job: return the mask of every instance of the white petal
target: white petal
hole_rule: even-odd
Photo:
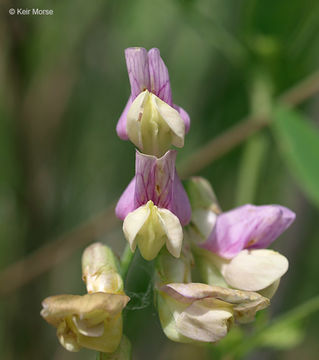
[[[166,209],[158,209],[158,215],[161,222],[164,230],[167,237],[166,244],[168,250],[174,257],[179,258],[182,246],[183,236],[183,232],[182,227],[179,220],[173,213]]]
[[[154,96],[157,109],[159,113],[171,130],[173,134],[172,144],[177,147],[183,147],[184,145],[185,129],[185,125],[183,120],[177,111],[159,98]]]
[[[220,258],[220,261],[218,265],[222,274],[229,285],[238,289],[250,291],[259,291],[266,288],[279,279],[285,274],[288,269],[288,260],[282,255],[274,251],[266,249],[260,249],[256,250],[242,250],[239,254],[229,261]]]
[[[176,326],[181,334],[194,340],[205,342],[214,342],[218,341],[227,335],[230,326],[232,321],[232,315],[231,308],[228,308],[222,301],[216,300],[204,300],[206,299],[196,301],[184,310],[176,320]]]
[[[148,206],[147,205],[143,205],[137,209],[132,212],[128,214],[124,220],[123,227],[123,231],[126,238],[130,245],[132,251],[135,251],[136,245],[136,237],[139,231],[140,231],[144,224],[147,220],[150,214],[150,211]]]
[[[144,108],[144,103],[148,98],[151,94],[146,90],[139,94],[133,102],[127,113],[127,133],[129,138],[139,149],[143,150],[143,146],[141,132],[141,119],[143,114]]]

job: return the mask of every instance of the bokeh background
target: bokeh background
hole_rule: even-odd
[[[158,47],[169,69],[174,101],[189,112],[192,122],[184,147],[178,154],[178,164],[185,174],[200,174],[211,181],[224,210],[249,202],[260,204],[278,203],[289,207],[297,213],[296,223],[273,245],[290,259],[290,269],[283,279],[269,311],[259,316],[255,325],[233,330],[226,341],[216,346],[191,347],[170,342],[163,336],[148,286],[151,275],[151,265],[136,257],[126,285],[133,300],[125,315],[125,332],[133,344],[134,359],[172,360],[179,359],[317,359],[319,351],[318,335],[319,253],[319,137],[318,132],[319,2],[314,0],[267,1],[247,0],[67,0],[30,0],[20,1],[2,0],[0,6],[0,331],[0,358],[5,360],[22,359],[50,359],[54,360],[95,359],[94,352],[67,353],[58,343],[54,330],[39,316],[42,298],[61,293],[82,294],[85,290],[81,277],[81,254],[86,244],[98,239],[112,245],[119,255],[125,243],[120,222],[115,220],[111,207],[134,174],[134,146],[116,137],[115,126],[130,92],[123,50],[129,46]],[[237,124],[248,115],[253,115],[252,121],[271,121],[243,138],[235,147],[234,136],[226,137],[227,149],[210,161],[209,150],[205,166],[193,170],[189,159],[205,144]],[[8,8],[53,9],[53,16],[9,15]],[[293,88],[289,95],[295,110],[281,108],[282,94]],[[279,318],[275,326],[268,320]]]

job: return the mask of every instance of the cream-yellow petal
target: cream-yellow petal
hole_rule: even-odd
[[[266,249],[259,249],[257,250],[243,250],[231,260],[220,260],[219,265],[220,270],[226,281],[232,287],[243,290],[252,291],[259,291],[266,288],[279,279],[285,274],[288,269],[288,260],[282,255],[272,250]]]
[[[159,209],[158,212],[159,218],[164,230],[167,237],[166,241],[166,245],[168,250],[174,257],[178,258],[180,255],[183,239],[183,232],[182,227],[178,218],[173,213],[166,209]]]
[[[204,299],[196,301],[180,314],[176,321],[176,326],[181,334],[196,341],[207,342],[217,342],[227,335],[232,322],[232,311],[230,306],[221,301],[215,299],[208,301]]]
[[[57,336],[60,343],[65,349],[71,352],[75,352],[80,351],[81,347],[78,343],[76,334],[69,328],[67,323],[65,322],[67,321],[62,321],[58,327],[57,330]]]
[[[150,215],[150,210],[148,204],[141,206],[132,212],[127,215],[124,221],[123,226],[123,230],[125,237],[129,243],[132,251],[135,251],[136,247],[137,240],[136,238],[138,234],[147,220]]]
[[[150,94],[146,89],[138,95],[133,102],[127,114],[127,125],[126,123],[128,138],[129,136],[130,141],[140,149],[143,150],[142,134],[141,127],[141,119],[143,115],[144,109],[143,104],[147,101]]]
[[[160,115],[166,123],[170,129],[172,133],[172,144],[175,146],[180,148],[184,146],[185,129],[185,125],[183,120],[177,111],[159,98],[154,96],[157,109]]]
[[[99,337],[103,335],[104,331],[104,322],[102,322],[96,325],[92,326],[91,327],[87,320],[83,319],[79,319],[79,317],[78,316],[74,316],[73,315],[72,320],[76,328],[79,333],[85,336],[94,337]]]

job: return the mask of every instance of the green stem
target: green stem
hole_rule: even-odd
[[[132,252],[128,243],[125,248],[121,257],[120,263],[121,273],[123,279],[124,281],[127,275],[127,274],[135,253]]]
[[[255,199],[256,190],[262,167],[264,158],[267,152],[268,142],[265,134],[260,133],[255,135],[250,139],[246,143],[242,157],[240,166],[238,182],[236,198],[236,206],[240,206],[247,203],[253,203]]]
[[[236,205],[239,206],[248,203],[253,203],[254,201],[259,178],[265,156],[267,152],[268,141],[265,134],[257,134],[250,138],[245,145],[244,151],[241,160],[241,164],[239,172],[236,200]],[[271,110],[272,99],[271,98],[272,89],[270,80],[266,74],[260,69],[258,69],[253,72],[253,78],[250,96],[251,104],[251,113],[256,116],[257,123],[259,118],[268,117]]]

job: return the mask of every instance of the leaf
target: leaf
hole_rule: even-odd
[[[272,126],[279,148],[284,160],[308,198],[319,207],[319,129],[312,125],[305,115],[294,110],[280,106],[276,108],[273,115],[274,119]]]

